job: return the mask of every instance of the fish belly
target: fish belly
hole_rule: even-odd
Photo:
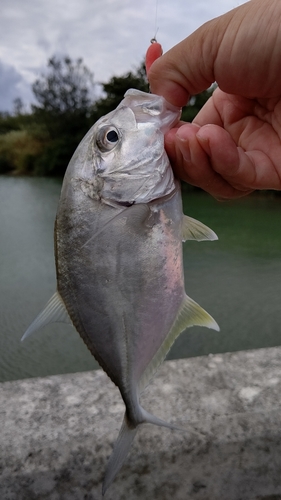
[[[138,207],[134,206],[134,211],[126,210],[118,217],[114,216],[114,209],[88,199],[79,204],[79,210],[74,210],[63,202],[58,212],[56,230],[56,247],[58,289],[74,325],[94,356],[120,390],[125,401],[134,392],[145,369],[162,344],[170,330],[184,297],[181,233],[182,212],[180,191],[178,189],[175,194],[167,200],[150,203],[147,217],[143,219],[138,217]]]

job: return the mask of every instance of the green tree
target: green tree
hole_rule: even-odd
[[[44,175],[63,175],[70,159],[77,146],[87,131],[90,125],[90,111],[93,99],[94,86],[93,75],[83,63],[82,58],[72,61],[67,55],[61,59],[54,56],[48,62],[48,71],[36,80],[32,87],[35,97],[39,104],[32,107],[35,121],[44,128],[49,137],[49,141],[44,150],[35,163],[35,172]]]
[[[135,71],[131,71],[121,76],[113,76],[107,83],[103,83],[102,86],[105,96],[97,100],[94,104],[92,110],[92,117],[93,121],[108,113],[117,107],[117,106],[123,98],[125,93],[128,89],[133,88],[146,92],[148,92],[149,88],[146,76],[145,65],[143,61]]]
[[[42,75],[35,82],[32,87],[33,92],[40,106],[33,106],[34,111],[42,110],[57,114],[72,113],[76,112],[83,113],[87,113],[92,101],[91,95],[94,86],[93,75],[83,63],[82,57],[73,62],[70,57],[66,56],[60,59],[54,55],[48,62],[48,72]]]
[[[24,114],[24,105],[22,99],[20,97],[16,97],[13,102],[14,106],[14,115],[16,115],[16,116]]]
[[[44,128],[36,122],[33,114],[24,112],[20,100],[15,103],[13,114],[5,113],[0,113],[0,174],[5,173],[14,172],[22,174],[33,174],[35,163],[38,157],[44,150],[49,141],[49,137]]]

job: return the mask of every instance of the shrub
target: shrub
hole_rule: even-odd
[[[41,153],[46,145],[46,136],[43,134],[34,134],[27,130],[14,130],[0,136],[0,173],[7,173],[12,171],[18,174],[27,174],[32,172],[36,159]]]

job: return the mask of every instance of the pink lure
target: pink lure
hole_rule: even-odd
[[[146,71],[147,75],[148,75],[150,68],[154,61],[160,57],[163,53],[162,46],[154,38],[151,40],[151,44],[148,49],[146,53],[145,61]]]

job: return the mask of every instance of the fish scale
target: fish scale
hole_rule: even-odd
[[[65,174],[55,225],[55,245],[57,280],[57,290],[41,313],[37,316],[24,335],[23,339],[50,322],[65,321],[74,325],[91,352],[114,383],[118,386],[126,408],[122,426],[107,466],[102,490],[104,494],[125,461],[138,427],[141,423],[150,423],[171,428],[175,427],[150,414],[140,405],[139,396],[154,375],[178,335],[188,327],[198,325],[219,330],[216,320],[185,294],[182,251],[182,240],[217,240],[215,233],[203,224],[183,214],[180,185],[174,177],[164,146],[164,133],[179,121],[180,110],[166,102],[165,98],[131,89],[117,108],[96,123],[81,142],[71,160]]]

